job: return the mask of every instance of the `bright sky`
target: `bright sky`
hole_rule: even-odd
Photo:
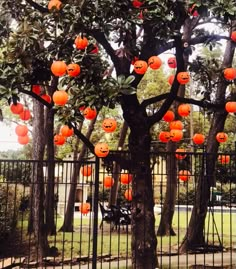
[[[10,149],[15,150],[22,148],[23,146],[18,143],[17,140],[17,136],[15,133],[15,125],[12,125],[12,127],[8,126],[5,125],[4,122],[0,122],[0,131],[1,129],[0,136],[0,151],[6,151]]]

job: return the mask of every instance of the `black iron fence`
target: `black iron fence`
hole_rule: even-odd
[[[131,226],[132,172],[122,169],[113,162],[106,162],[95,160],[80,162],[66,161],[56,161],[52,163],[40,162],[43,178],[37,178],[35,169],[39,167],[37,161],[0,160],[0,267],[50,267],[103,268],[131,268]],[[231,153],[224,153],[217,155],[214,171],[207,171],[207,160],[206,153],[192,153],[180,152],[171,153],[152,153],[151,162],[155,205],[154,210],[158,244],[158,259],[160,268],[196,268],[209,268],[235,268],[236,231],[235,227],[236,219],[236,155]],[[199,178],[203,176],[207,180],[211,178],[210,194],[204,228],[205,244],[200,246],[193,251],[180,252],[179,248],[188,231],[188,227],[193,207],[196,203]],[[171,222],[174,234],[161,234],[159,230],[167,191],[176,185],[175,211]],[[44,213],[42,222],[35,236],[34,208],[37,204],[37,199],[42,199],[40,208]],[[45,237],[49,247],[43,260],[39,265],[41,248],[38,244],[43,244],[37,239]],[[42,185],[42,196],[38,195],[33,190],[38,183]],[[175,162],[175,171],[169,171],[169,162]],[[124,158],[130,158],[127,152],[114,152],[113,154],[123,154]],[[71,201],[73,201],[72,219],[70,209]],[[53,212],[53,218],[48,217],[48,212]],[[170,183],[171,178],[176,184]]]

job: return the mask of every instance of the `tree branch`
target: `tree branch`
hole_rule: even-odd
[[[46,8],[31,0],[25,0],[27,3],[37,10],[42,13],[49,13],[49,10]]]
[[[228,40],[229,40],[229,36],[215,35],[206,35],[202,36],[198,36],[194,38],[193,38],[189,41],[189,45],[194,45],[202,43],[205,43],[206,41],[210,42],[213,41],[218,41],[223,39]]]

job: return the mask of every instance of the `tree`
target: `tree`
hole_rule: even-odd
[[[59,79],[57,88],[66,90],[70,94],[70,99],[67,105],[63,107],[54,106],[55,111],[60,119],[74,128],[75,133],[93,153],[95,147],[77,128],[77,122],[81,121],[82,116],[78,109],[81,105],[94,106],[99,110],[103,106],[114,107],[117,102],[121,105],[124,119],[128,125],[130,130],[128,143],[130,152],[130,159],[121,159],[118,154],[106,158],[106,162],[117,161],[121,167],[130,171],[133,175],[132,189],[133,193],[132,208],[132,260],[133,268],[157,268],[156,239],[154,225],[155,221],[153,209],[154,205],[152,180],[150,167],[151,127],[156,123],[160,121],[174,101],[183,102],[190,102],[205,107],[215,107],[217,116],[214,121],[217,126],[220,117],[226,114],[222,112],[223,104],[211,104],[210,99],[205,101],[188,99],[179,96],[179,82],[176,75],[169,92],[139,101],[137,94],[137,87],[143,76],[131,70],[131,62],[136,55],[141,60],[147,61],[150,57],[171,49],[175,49],[177,64],[176,74],[186,70],[186,64],[184,58],[194,45],[202,43],[211,43],[222,38],[229,39],[229,36],[222,36],[211,34],[201,31],[187,42],[183,38],[182,29],[187,19],[197,11],[202,23],[209,21],[214,17],[219,21],[230,24],[235,15],[234,1],[220,1],[221,5],[208,0],[192,6],[194,1],[158,1],[148,0],[141,2],[139,7],[135,6],[132,1],[126,0],[115,2],[110,0],[94,1],[85,1],[65,0],[58,11],[57,7],[49,11],[44,1],[18,0],[14,3],[4,0],[0,11],[16,21],[16,29],[11,28],[7,16],[1,16],[2,25],[8,25],[7,29],[1,28],[2,37],[1,44],[7,48],[4,52],[6,56],[1,62],[1,78],[0,82],[2,95],[10,97],[10,101],[16,102],[19,93],[30,95],[52,110],[53,106],[31,91],[31,84],[41,84],[48,93],[54,77],[49,69],[54,60],[63,60],[68,64],[72,61],[80,64],[81,72],[79,76],[75,78],[68,76]],[[77,35],[89,38],[89,45],[86,49],[78,50],[72,46]],[[152,114],[147,113],[149,107],[156,103],[160,103],[160,108]],[[113,64],[117,78],[107,75],[110,62]],[[209,150],[217,150],[217,143],[209,145]],[[94,53],[98,45],[100,54]],[[137,33],[141,29],[143,35]],[[221,95],[218,100],[224,100]],[[224,128],[221,124],[219,129]]]

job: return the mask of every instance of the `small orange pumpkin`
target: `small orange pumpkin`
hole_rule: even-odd
[[[170,122],[174,120],[175,116],[174,112],[173,112],[170,110],[168,110],[163,117],[163,120],[167,122]]]
[[[186,152],[186,150],[182,148],[180,148],[176,149],[175,153],[176,151],[175,157],[180,160],[185,159],[187,155],[185,154]]]
[[[20,119],[26,121],[30,119],[31,115],[30,110],[28,109],[24,109],[19,115]]]
[[[53,94],[52,98],[54,103],[59,106],[62,106],[66,104],[69,98],[69,95],[63,90],[57,90],[59,91],[55,91]]]
[[[228,139],[228,135],[227,134],[223,132],[219,132],[218,134],[217,132],[216,138],[219,143],[223,143],[227,141]]]
[[[18,136],[18,143],[22,145],[25,145],[29,143],[30,139],[28,135],[24,135],[26,136]]]
[[[188,104],[182,104],[178,106],[178,114],[183,117],[185,117],[189,115],[191,111],[191,106]]]
[[[111,118],[106,118],[108,119],[104,119],[102,125],[103,130],[108,133],[114,132],[116,130],[117,124],[116,120]]]
[[[109,153],[109,148],[107,144],[105,143],[98,143],[95,145],[94,152],[97,157],[106,157]]]
[[[110,176],[106,176],[103,181],[103,184],[105,188],[111,188],[112,187],[114,183],[114,179]]]
[[[122,184],[129,184],[132,180],[133,177],[132,174],[124,173],[123,172],[120,176],[120,180]]]
[[[234,68],[225,68],[223,74],[226,80],[234,80],[236,77],[236,69]]]
[[[46,101],[46,102],[51,103],[51,97],[47,94],[42,94],[44,95],[39,96]]]
[[[137,0],[133,0],[132,3],[132,5],[136,8],[140,8],[143,4],[143,2]]]
[[[183,134],[182,130],[172,129],[170,132],[170,140],[174,142],[178,142],[179,141],[183,138]]]
[[[88,45],[88,39],[85,37],[77,36],[74,42],[75,45],[77,49],[84,50]]]
[[[67,74],[72,77],[75,77],[79,75],[81,71],[81,69],[79,65],[74,63],[72,63],[68,65],[67,68]]]
[[[170,139],[170,132],[164,131],[163,131],[159,133],[159,139],[160,141],[165,143],[169,141]]]
[[[135,60],[134,66],[134,70],[137,74],[141,74],[141,75],[145,74],[146,70],[147,72],[148,65],[146,61],[141,60],[137,60],[136,62]]]
[[[198,145],[201,144],[203,144],[205,140],[205,136],[204,135],[200,133],[196,133],[192,138],[193,142]]]
[[[124,197],[127,199],[125,200],[132,201],[132,189],[127,189],[124,194]]]
[[[148,60],[148,64],[150,68],[154,70],[159,69],[162,64],[162,63],[161,59],[157,56],[151,56]]]
[[[57,0],[50,0],[48,4],[48,10],[52,10],[53,8],[59,10],[60,10],[62,3],[61,1]]]
[[[86,214],[89,213],[89,212],[91,208],[90,203],[81,203],[80,207],[80,211],[82,214]]]
[[[51,70],[54,75],[57,76],[62,76],[66,73],[67,67],[66,63],[62,61],[54,61],[51,66]]]
[[[82,170],[80,170],[82,175],[86,177],[87,177],[91,176],[92,172],[92,168],[91,165],[85,165],[80,169]]]
[[[170,68],[176,68],[177,66],[176,57],[170,57],[167,62],[167,63]]]
[[[182,130],[183,128],[183,123],[179,120],[174,120],[176,121],[172,121],[169,123],[169,127],[171,131],[173,129],[178,130]]]
[[[230,155],[219,155],[218,160],[221,164],[228,164],[230,161]]]
[[[89,119],[87,120],[92,120],[96,117],[97,113],[96,109],[94,108],[95,109],[88,107],[84,109],[83,112],[84,118]]]
[[[33,92],[38,95],[41,93],[41,86],[39,85],[32,85],[32,92]]]
[[[190,80],[190,76],[188,72],[179,72],[177,75],[177,79],[179,83],[183,85],[188,83]]]
[[[15,103],[17,104],[12,104],[10,105],[10,109],[13,114],[20,114],[24,109],[23,105],[20,103]]]
[[[235,113],[236,111],[236,102],[234,101],[229,101],[231,102],[227,102],[225,105],[225,108],[227,112],[231,113]]]
[[[67,125],[62,125],[64,126],[61,126],[60,130],[60,134],[65,137],[69,137],[73,135],[74,133],[73,128],[71,128]]]
[[[19,136],[26,136],[28,133],[28,127],[25,125],[17,125],[15,129],[15,133]]]
[[[173,84],[175,76],[174,75],[170,75],[168,78],[168,82],[171,86]]]
[[[188,181],[189,180],[191,175],[190,171],[186,170],[180,170],[178,174],[178,178],[183,181]]]
[[[59,134],[58,134],[54,136],[54,144],[60,146],[58,145],[62,145],[66,142],[66,138],[63,136]]]
[[[231,34],[231,40],[234,42],[236,42],[236,31],[233,31]]]

